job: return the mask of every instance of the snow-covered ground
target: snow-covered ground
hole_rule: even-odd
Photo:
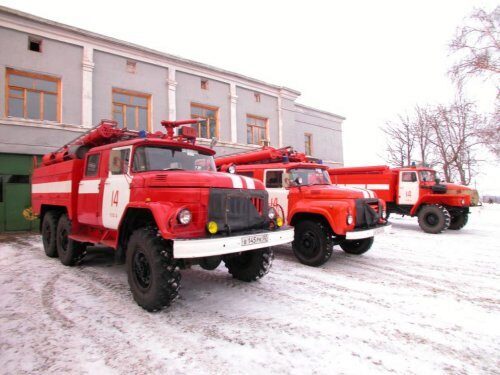
[[[258,282],[249,284],[233,280],[222,265],[213,273],[196,268],[183,272],[181,296],[169,309],[158,313],[147,313],[135,304],[129,291],[123,266],[114,266],[112,255],[105,250],[87,257],[81,267],[69,268],[44,255],[39,235],[4,236],[0,243],[0,373],[117,373],[151,374],[156,373],[223,374],[254,373],[334,373],[369,374],[386,372],[427,374],[434,373],[498,373],[500,366],[500,233],[499,229],[500,205],[474,209],[468,225],[461,232],[450,231],[440,235],[425,234],[419,229],[415,219],[394,217],[392,233],[376,238],[374,248],[361,257],[350,256],[337,249],[331,260],[321,268],[306,267],[296,261],[288,247],[277,249],[275,262],[270,274]]]

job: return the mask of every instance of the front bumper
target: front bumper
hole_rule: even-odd
[[[251,234],[247,234],[234,236],[183,240],[173,240],[173,250],[174,258],[197,258],[221,255],[246,251],[272,246],[280,245],[292,242],[294,238],[294,228],[284,228],[279,230],[273,231],[264,230],[252,232]],[[242,243],[242,239],[257,235],[262,235],[267,233],[267,241],[259,243],[244,245]]]
[[[376,235],[385,233],[392,227],[389,223],[385,225],[380,227],[370,229],[362,230],[354,230],[356,231],[347,232],[345,238],[347,240],[354,240],[368,238],[373,237]]]

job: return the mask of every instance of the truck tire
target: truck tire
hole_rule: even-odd
[[[62,264],[68,266],[73,266],[79,263],[85,255],[86,246],[85,243],[80,242],[73,240],[68,237],[71,232],[71,222],[66,214],[60,216],[57,227],[57,234],[56,238],[57,246],[57,250],[58,256]]]
[[[270,247],[250,251],[246,251],[236,256],[231,256],[224,259],[225,265],[231,275],[236,279],[247,282],[255,281],[261,278],[269,272],[274,258],[274,254]]]
[[[54,258],[58,256],[57,249],[56,232],[57,234],[57,212],[53,211],[48,211],[43,218],[41,229],[42,240],[45,253],[48,257]]]
[[[305,220],[298,223],[295,227],[295,231],[294,240],[292,244],[293,251],[298,260],[303,264],[316,267],[322,265],[328,261],[332,254],[333,250],[333,242],[331,236],[330,230],[324,226],[320,221]]]
[[[431,205],[426,205],[421,208],[418,214],[418,221],[419,225],[424,232],[433,234],[437,234],[442,232],[447,229],[450,225],[451,218],[449,213],[447,209],[440,205],[435,204]]]
[[[461,229],[467,224],[468,220],[468,213],[463,213],[452,217],[451,220],[450,224],[448,229],[453,230],[459,230]]]
[[[126,266],[129,284],[133,297],[137,304],[146,310],[151,312],[158,311],[170,305],[173,300],[177,297],[180,286],[181,274],[172,254],[171,247],[161,238],[157,236],[155,231],[150,229],[142,228],[134,231],[130,238],[127,246],[126,259]]]
[[[374,237],[369,237],[371,238],[367,238],[355,240],[345,240],[340,242],[340,246],[345,253],[356,255],[360,255],[368,251],[372,246],[374,242]]]

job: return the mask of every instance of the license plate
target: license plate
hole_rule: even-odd
[[[260,234],[258,235],[252,235],[246,236],[241,238],[241,246],[247,246],[266,243],[268,242],[268,234]]]

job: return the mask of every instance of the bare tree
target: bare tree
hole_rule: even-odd
[[[399,114],[397,122],[387,122],[384,128],[382,129],[387,136],[387,156],[387,162],[393,165],[401,167],[408,165],[411,163],[416,137],[411,120],[408,115],[403,116]]]
[[[483,141],[485,145],[497,159],[500,159],[500,107],[497,106],[496,110],[490,120],[488,125],[481,132],[480,136]]]
[[[455,102],[448,106],[440,105],[435,108],[433,116],[429,118],[433,133],[431,140],[439,157],[439,164],[447,181],[451,181],[457,179],[463,184],[468,185],[473,177],[477,173],[476,169],[479,162],[476,157],[477,150],[477,146],[482,143],[480,136],[485,127],[486,121],[485,117],[477,113],[474,103],[464,99],[459,91]]]
[[[415,107],[415,118],[413,123],[412,128],[415,134],[416,140],[416,146],[418,150],[421,163],[425,165],[433,166],[436,163],[434,159],[434,153],[432,149],[433,145],[431,141],[432,135],[432,129],[430,125],[430,117],[432,116],[432,112],[429,108],[417,105]]]
[[[458,82],[464,80],[470,76],[481,76],[495,79],[498,88],[498,78],[500,71],[500,6],[497,6],[493,11],[489,13],[482,9],[475,9],[469,19],[467,24],[457,29],[456,35],[450,43],[449,48],[458,58],[456,64],[451,68],[450,72],[453,79]]]
[[[476,157],[478,146],[483,143],[481,135],[486,131],[486,118],[477,113],[474,103],[467,101],[459,90],[456,100],[450,105],[424,106],[416,106],[413,115],[398,116],[398,122],[389,122],[383,130],[388,137],[388,162],[396,166],[408,166],[415,156],[421,159],[421,162],[441,170],[446,181],[457,180],[466,185],[470,183],[473,176],[477,173],[476,169],[479,162]]]

